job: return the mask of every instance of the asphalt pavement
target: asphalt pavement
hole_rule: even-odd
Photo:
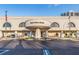
[[[77,41],[78,42],[67,40],[50,40],[44,41],[36,40],[38,41],[30,40],[32,41],[26,40],[2,40],[4,41],[0,41],[0,55],[79,55],[79,42]]]

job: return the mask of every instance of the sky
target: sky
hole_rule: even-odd
[[[5,10],[9,11],[8,12],[8,14],[7,12],[8,16],[58,16],[62,13],[70,11],[79,12],[79,4],[0,4],[0,16],[4,16],[5,14]]]

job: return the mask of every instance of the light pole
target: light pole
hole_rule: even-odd
[[[69,37],[70,39],[70,35],[71,31],[70,32],[71,28],[70,24],[71,25],[70,23],[72,21],[70,20],[71,16],[71,14],[70,12],[68,18],[69,22],[68,25],[70,33],[69,31]]]
[[[7,9],[5,12],[5,22],[7,22]],[[5,28],[7,31],[7,24],[4,26],[6,26]]]

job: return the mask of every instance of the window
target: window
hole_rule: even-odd
[[[19,25],[19,27],[25,27],[25,22],[21,22]]]
[[[51,25],[51,27],[59,27],[59,24],[57,22],[53,22]]]
[[[11,27],[11,24],[9,22],[5,22],[3,25],[3,27]]]
[[[74,23],[72,22],[71,22],[67,24],[69,25],[67,26],[72,27],[76,27]]]

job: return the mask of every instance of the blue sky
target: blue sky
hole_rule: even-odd
[[[79,4],[0,4],[0,16],[4,16],[5,14],[5,10],[8,10],[8,16],[59,16],[61,13],[70,11],[74,11],[78,12],[79,10]]]

